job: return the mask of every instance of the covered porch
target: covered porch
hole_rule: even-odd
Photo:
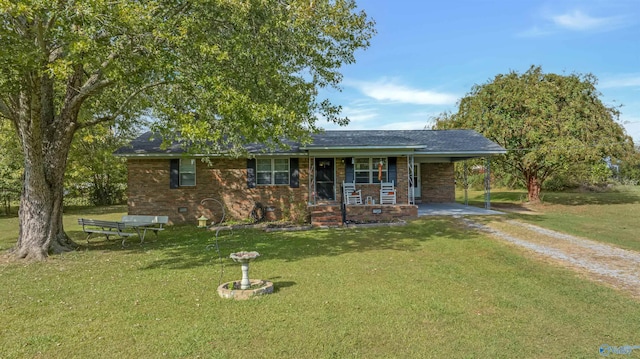
[[[332,221],[327,220],[323,223],[333,222],[338,225],[351,221],[382,221],[418,218],[420,204],[454,203],[456,180],[454,163],[473,159],[486,158],[485,177],[490,178],[490,163],[488,159],[493,155],[505,153],[504,149],[473,131],[464,130],[434,131],[359,131],[356,137],[353,133],[335,132],[327,137],[301,148],[306,151],[308,158],[308,203],[312,223],[316,223],[322,212],[331,212]],[[490,210],[490,192],[487,179],[486,208]],[[393,199],[390,203],[383,193],[393,193]],[[389,192],[381,186],[391,183],[393,189]],[[356,195],[357,200],[350,201],[351,194]]]
[[[353,157],[330,157],[325,154],[321,157],[309,156],[309,211],[312,225],[327,227],[340,226],[346,223],[386,222],[418,218],[422,216],[493,215],[502,213],[490,209],[490,160],[486,159],[483,171],[485,175],[485,208],[472,207],[464,204],[455,203],[455,192],[456,180],[454,162],[465,161],[476,156],[446,158],[438,156],[405,154],[397,154],[393,157],[383,157],[378,153],[369,163],[380,163],[377,175],[374,168],[369,183],[359,183],[353,174],[359,161]],[[395,203],[381,204],[381,182],[393,181],[397,195]],[[360,202],[356,203],[348,201],[342,188],[347,183],[351,183],[361,194]]]
[[[445,157],[441,156],[376,152],[357,156],[337,154],[308,155],[308,196],[310,205],[338,203],[345,202],[343,187],[345,183],[355,186],[356,190],[361,191],[363,204],[381,204],[380,191],[382,183],[393,183],[396,194],[396,203],[411,205],[423,203],[454,203],[456,180],[454,165],[457,162],[465,162],[465,176],[462,180],[466,185],[466,161],[470,159],[485,158],[481,173],[485,176],[485,207],[490,209],[490,187],[491,165],[489,157],[485,154]]]

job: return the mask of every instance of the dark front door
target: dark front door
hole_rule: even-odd
[[[322,200],[335,200],[335,185],[334,162],[334,158],[315,158],[316,184],[316,189],[317,199]]]

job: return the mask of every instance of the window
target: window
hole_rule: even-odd
[[[196,159],[180,159],[179,172],[179,186],[196,186]]]
[[[382,181],[386,182],[388,177],[388,162],[387,158],[355,158],[354,168],[355,174],[355,179],[356,183],[380,183],[380,174]],[[382,167],[380,170],[380,163]]]
[[[256,165],[257,179],[257,185],[289,185],[290,174],[289,169],[290,164],[288,159],[257,159]]]

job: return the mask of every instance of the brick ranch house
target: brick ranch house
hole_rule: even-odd
[[[187,156],[178,145],[161,150],[161,140],[148,132],[133,140],[130,146],[118,149],[115,154],[126,158],[128,170],[128,213],[132,214],[168,216],[171,223],[196,223],[198,217],[205,216],[214,222],[220,220],[223,204],[226,218],[247,219],[256,208],[265,209],[268,219],[310,222],[315,225],[341,225],[345,219],[352,221],[367,221],[417,218],[417,203],[449,203],[455,201],[454,162],[506,153],[505,149],[472,130],[375,130],[355,131],[343,130],[320,133],[312,136],[313,141],[306,145],[291,143],[291,149],[266,153],[261,145],[246,146],[251,158],[233,158],[222,155],[199,155]],[[363,205],[347,205],[342,208],[342,182],[354,182],[362,194]],[[397,196],[396,204],[379,204],[381,177],[383,182],[394,182]],[[209,158],[209,163],[200,159]]]

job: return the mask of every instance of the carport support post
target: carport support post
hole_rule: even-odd
[[[485,209],[491,210],[490,199],[490,169],[490,159],[488,158],[486,159],[485,170]]]
[[[466,159],[463,163],[463,178],[464,198],[464,202],[465,206],[468,206],[468,189],[467,170],[467,163]]]

